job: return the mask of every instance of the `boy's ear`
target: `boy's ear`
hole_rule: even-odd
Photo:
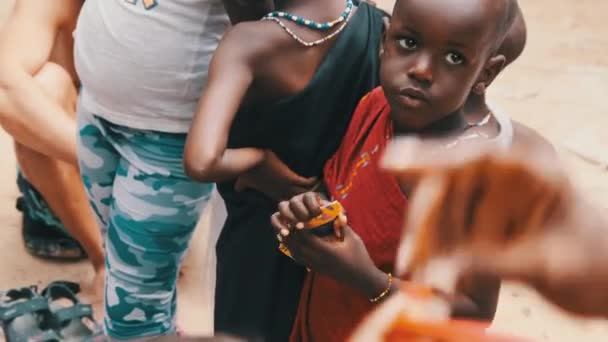
[[[483,95],[485,91],[490,85],[506,65],[506,59],[504,55],[495,55],[488,60],[485,65],[478,79],[475,83],[472,91],[478,95]]]

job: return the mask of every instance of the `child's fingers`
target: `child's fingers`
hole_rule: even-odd
[[[296,218],[298,223],[306,222],[312,217],[304,201],[305,196],[299,196],[289,201],[289,207],[291,211]]]
[[[334,222],[333,226],[335,235],[338,239],[343,240],[344,238],[344,227],[346,227],[348,223],[347,217],[345,214],[341,213]]]
[[[281,217],[279,212],[275,212],[271,217],[271,223],[274,228],[276,233],[282,235],[280,236],[287,237],[289,234],[289,227],[285,224],[282,222]]]
[[[303,199],[304,204],[307,209],[308,213],[307,212],[308,216],[307,220],[308,220],[321,214],[321,201],[318,195],[318,194],[311,192],[304,194]]]
[[[281,216],[281,219],[289,225],[289,224],[294,225],[300,221],[298,219],[292,211],[290,201],[281,201],[278,206],[279,212]]]

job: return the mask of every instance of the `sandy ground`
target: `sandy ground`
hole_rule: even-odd
[[[603,98],[608,92],[608,23],[605,18],[608,8],[608,0],[520,0],[529,26],[529,43],[523,56],[500,77],[491,89],[491,101],[509,113],[516,119],[536,129],[555,144],[572,176],[592,198],[602,205],[598,200],[608,198],[608,174],[598,166],[582,160],[563,147],[569,144],[577,145],[593,155],[608,161],[608,135],[600,129],[608,127],[608,103]],[[59,278],[85,282],[91,272],[87,264],[57,264],[37,260],[27,255],[22,246],[19,216],[13,205],[17,194],[15,183],[15,161],[10,138],[0,130],[0,220],[4,231],[0,244],[0,260],[5,260],[0,271],[0,288],[32,284],[42,285]],[[545,303],[532,292],[518,285],[506,284],[503,289],[494,328],[545,341],[608,341],[608,323],[601,321],[581,321],[567,316]],[[201,225],[187,261],[185,280],[181,284],[179,318],[184,331],[196,333],[207,333],[212,325],[210,313],[212,304],[210,286],[213,282],[214,260],[205,256],[218,231],[211,231],[207,214]],[[0,0],[0,24],[12,4],[13,0]],[[393,1],[378,1],[380,6],[389,8]]]

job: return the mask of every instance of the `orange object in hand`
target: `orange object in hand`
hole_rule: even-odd
[[[344,213],[344,207],[337,201],[333,201],[321,207],[321,214],[305,223],[304,226],[305,229],[314,229],[314,232],[320,236],[326,236],[332,234],[334,231],[334,223],[337,218]],[[280,243],[278,249],[285,255],[293,259],[293,258],[288,248],[282,243]]]
[[[314,229],[315,234],[322,236],[327,236],[334,232],[334,222],[340,215],[344,214],[344,209],[342,205],[337,201],[333,201],[321,207],[321,214],[305,223],[305,229]]]

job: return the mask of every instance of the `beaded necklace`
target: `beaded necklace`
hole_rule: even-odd
[[[312,29],[317,30],[324,31],[328,30],[332,28],[336,25],[345,21],[349,17],[354,5],[352,0],[346,0],[346,8],[338,18],[332,21],[324,23],[319,23],[315,21],[309,20],[286,12],[280,11],[274,11],[266,15],[263,19],[277,18],[278,19],[285,19],[293,22],[299,25],[305,26]]]
[[[352,0],[347,0],[347,7],[338,19],[327,23],[322,24],[289,14],[285,12],[273,12],[263,17],[262,20],[268,20],[276,22],[279,26],[295,40],[306,47],[310,47],[319,45],[333,38],[343,31],[352,16],[353,10],[352,11],[353,5]],[[313,41],[306,41],[298,36],[278,18],[284,18],[315,30],[325,31],[339,23],[342,23],[338,29],[332,33],[320,39]]]

